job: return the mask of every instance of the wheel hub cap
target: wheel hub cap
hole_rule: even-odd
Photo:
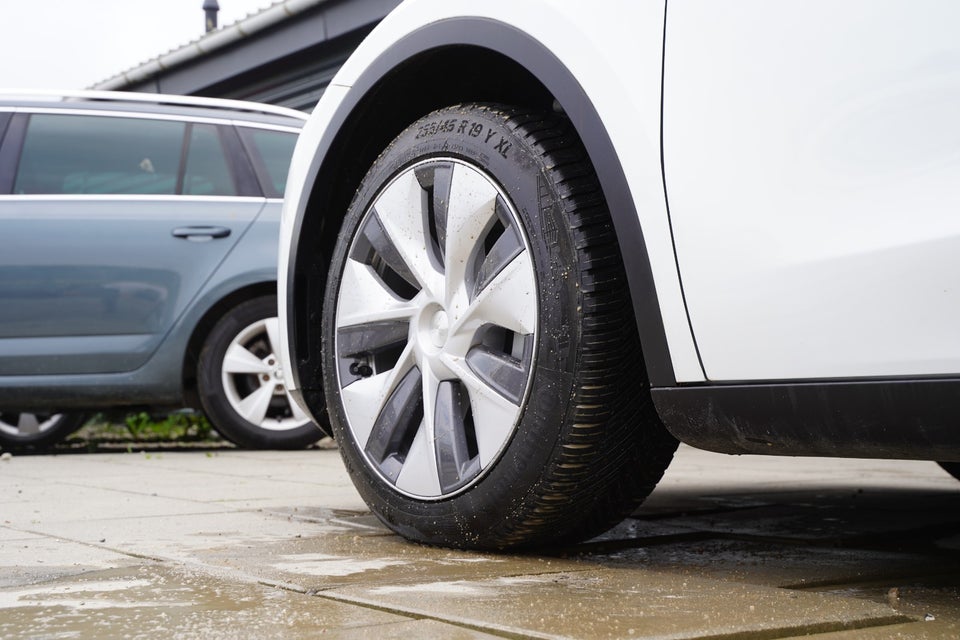
[[[535,358],[537,311],[537,283],[528,244],[517,213],[498,184],[483,171],[456,159],[437,159],[411,166],[393,179],[370,204],[351,243],[341,277],[335,316],[338,384],[348,429],[370,467],[400,493],[423,500],[445,498],[465,490],[490,470],[502,453],[518,425]]]
[[[442,348],[446,344],[449,327],[449,320],[445,311],[441,309],[435,312],[432,317],[430,323],[430,337],[434,346],[438,348]]]

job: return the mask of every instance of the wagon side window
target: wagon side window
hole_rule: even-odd
[[[179,122],[151,119],[63,114],[32,114],[30,118],[12,192],[21,194],[175,194],[185,125]]]

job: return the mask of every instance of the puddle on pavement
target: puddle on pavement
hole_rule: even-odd
[[[688,541],[681,538],[667,543],[661,540],[656,544],[617,547],[614,540],[606,542],[613,550],[599,553],[595,547],[587,546],[588,552],[577,557],[606,566],[667,571],[672,573],[707,576],[719,579],[761,585],[803,589],[823,585],[864,582],[884,577],[936,574],[960,568],[960,558],[931,555],[865,550],[852,551],[844,548],[818,547],[786,541],[778,544],[761,541],[722,538],[716,537]]]
[[[202,564],[242,572],[268,584],[292,585],[305,592],[320,592],[348,585],[403,584],[422,581],[425,575],[444,581],[484,578],[505,574],[538,574],[582,567],[581,563],[554,558],[499,555],[429,547],[413,544],[395,535],[364,535],[359,529],[346,534],[317,533],[311,530],[306,531],[304,536],[284,541],[241,548],[234,546],[219,547],[195,553],[193,557]]]
[[[274,568],[287,572],[306,575],[336,577],[342,577],[375,570],[382,570],[389,567],[404,566],[410,562],[400,560],[378,559],[359,560],[354,558],[314,553],[306,554],[285,555],[280,557],[281,561],[271,564]]]
[[[230,582],[160,564],[148,564],[132,568],[102,570],[64,580],[0,589],[0,638],[213,638],[230,637],[271,638],[311,637],[331,631],[402,622],[408,618],[251,583]]]
[[[946,541],[960,535],[960,519],[943,516],[955,513],[960,497],[957,490],[889,487],[867,489],[845,486],[835,488],[784,490],[754,490],[747,494],[719,494],[707,497],[691,494],[691,490],[671,490],[660,495],[659,506],[648,510],[641,506],[631,520],[637,536],[644,536],[647,528],[654,524],[659,527],[670,525],[678,529],[743,536],[787,538],[800,542],[817,543],[903,551],[908,539],[913,550],[921,549],[941,539]],[[671,513],[667,508],[671,502],[670,498],[680,506]],[[895,511],[899,516],[890,518]]]

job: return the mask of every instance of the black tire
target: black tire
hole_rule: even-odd
[[[242,447],[261,449],[295,449],[307,447],[325,435],[299,408],[286,392],[274,342],[277,311],[276,296],[262,296],[242,303],[227,311],[207,336],[198,361],[198,388],[204,412],[216,430],[225,438]],[[243,357],[232,361],[240,364],[225,364],[229,349],[235,349]],[[260,399],[264,401],[248,411],[242,402]],[[273,323],[269,332],[267,323]],[[243,360],[251,362],[248,367]]]
[[[44,449],[59,443],[86,423],[87,416],[79,413],[46,413],[42,414],[23,412],[0,411],[0,448],[9,450]]]
[[[495,105],[464,105],[439,110],[412,124],[387,148],[370,169],[348,211],[333,258],[325,296],[322,335],[325,388],[333,430],[353,482],[374,513],[391,529],[417,542],[464,548],[496,549],[562,545],[599,534],[628,515],[654,489],[678,444],[662,427],[646,389],[645,370],[617,240],[598,181],[581,143],[565,117]],[[404,328],[402,319],[377,320],[393,305],[363,302],[384,292],[413,308]],[[481,438],[498,431],[504,434],[494,454],[481,455]],[[492,405],[507,407],[496,417],[516,415],[512,424],[490,418]],[[484,201],[475,214],[465,215],[467,197]],[[423,423],[433,436],[421,435],[420,418],[432,403],[435,411]],[[534,330],[522,329],[535,315]],[[374,403],[361,403],[368,391]]]
[[[958,480],[960,480],[960,462],[939,462],[940,467],[953,477]]]

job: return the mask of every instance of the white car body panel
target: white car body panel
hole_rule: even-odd
[[[764,1],[671,0],[668,7],[665,77],[664,130],[665,173],[677,253],[692,325],[708,379],[717,381],[937,375],[960,372],[960,291],[955,282],[960,269],[960,138],[960,4],[946,0]]]

